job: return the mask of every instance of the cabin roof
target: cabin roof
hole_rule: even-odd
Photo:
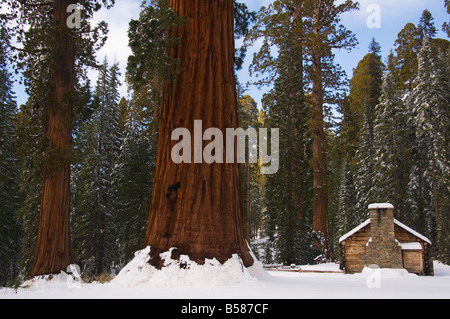
[[[343,242],[344,241],[358,232],[370,224],[370,219],[369,219],[363,223],[346,234],[339,239],[339,243]]]
[[[420,234],[402,223],[395,219],[394,218],[394,223],[399,227],[410,233],[415,236],[431,245],[432,244],[430,240],[426,237]],[[363,229],[371,223],[370,219],[369,219],[363,223],[346,234],[339,239],[339,243],[341,243],[347,239]]]
[[[415,231],[402,223],[395,219],[394,218],[394,223],[401,228],[402,228],[410,233],[415,236],[426,242],[431,245],[432,245],[431,241],[426,237]]]
[[[420,250],[419,251],[423,249],[422,245],[418,242],[414,242],[410,243],[403,243],[399,245],[402,247],[402,250],[407,250],[416,251]]]

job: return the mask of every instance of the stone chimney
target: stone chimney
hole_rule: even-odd
[[[366,266],[377,265],[381,268],[403,269],[403,265],[402,252],[401,247],[395,238],[394,227],[394,208],[392,204],[373,204],[369,206],[371,224],[371,237],[366,246]]]

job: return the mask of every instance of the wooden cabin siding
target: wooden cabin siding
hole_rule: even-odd
[[[432,247],[429,243],[409,232],[403,228],[395,224],[395,236],[397,240],[401,243],[419,242],[422,245],[423,249],[420,254],[407,254],[406,258],[408,259],[404,264],[405,269],[406,269],[412,273],[416,273],[420,275],[430,276],[434,276],[433,253]],[[411,260],[416,257],[415,261]],[[405,259],[405,254],[403,255],[404,259]],[[411,271],[407,268],[411,268]],[[421,267],[419,271],[418,267]]]
[[[403,251],[403,259],[404,267],[408,272],[417,274],[423,276],[424,274],[423,256],[422,251]]]
[[[348,274],[358,273],[362,271],[365,267],[366,251],[366,245],[371,235],[370,224],[364,228],[347,239],[341,243],[341,268]]]
[[[399,225],[394,225],[395,238],[401,243],[418,242],[422,243],[425,242],[412,234],[408,232],[404,229],[398,226]]]
[[[434,276],[433,261],[433,254],[432,247],[429,243],[409,232],[403,228],[397,225],[394,226],[395,238],[400,244],[418,242],[424,247],[421,251],[417,250],[410,251],[406,250],[403,251],[403,258],[404,268],[408,270],[409,272],[421,275]],[[341,268],[347,274],[361,273],[366,265],[366,246],[371,236],[371,228],[369,224],[340,243]]]

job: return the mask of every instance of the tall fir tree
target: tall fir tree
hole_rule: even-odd
[[[450,168],[450,151],[448,145],[450,145],[450,112],[448,106],[450,102],[449,90],[450,86],[450,51],[448,48],[447,52],[440,51],[438,56],[439,62],[438,74],[437,79],[439,83],[437,86],[440,97],[435,114],[434,122],[437,134],[433,146],[435,153],[435,162],[433,178],[434,182],[434,193],[436,204],[436,228],[438,259],[450,266]]]
[[[19,183],[20,187],[19,191],[20,201],[19,214],[20,226],[22,231],[20,251],[21,255],[19,264],[21,269],[20,278],[22,280],[28,277],[32,268],[37,234],[42,182],[42,155],[43,135],[43,109],[39,106],[38,99],[34,96],[30,96],[26,104],[21,106],[17,118],[16,142],[17,148],[17,155],[19,159]]]
[[[338,237],[342,236],[360,224],[360,223],[357,217],[356,206],[356,193],[354,179],[354,175],[347,160],[344,160],[341,171],[341,182],[339,194],[339,204],[337,214],[337,230],[336,230]]]
[[[356,68],[353,72],[353,76],[350,82],[350,91],[349,95],[350,103],[350,109],[347,116],[351,118],[347,127],[341,128],[348,136],[347,143],[353,146],[355,152],[358,147],[359,138],[362,130],[365,108],[368,107],[374,110],[379,101],[381,93],[381,89],[384,66],[382,61],[380,45],[373,38],[369,48],[369,53],[359,62]],[[355,154],[351,152],[350,157],[352,158]]]
[[[123,134],[123,140],[113,173],[112,178],[113,215],[112,217],[113,231],[115,240],[113,253],[115,266],[120,268],[127,264],[134,256],[135,252],[142,248],[142,244],[145,234],[153,184],[150,173],[155,171],[155,164],[156,146],[151,144],[151,139],[148,132],[145,127],[139,123],[133,113],[129,113],[127,117]]]
[[[381,49],[379,44],[373,38],[369,46],[369,52],[358,64],[356,69],[354,69],[353,76],[350,82],[350,91],[347,104],[344,100],[341,107],[342,119],[339,125],[339,134],[340,144],[344,151],[341,156],[344,156],[342,165],[348,165],[349,172],[340,174],[349,182],[350,172],[353,174],[352,178],[354,185],[350,188],[355,189],[355,207],[347,207],[352,213],[352,222],[349,224],[354,225],[363,222],[367,214],[367,207],[372,200],[373,184],[373,135],[374,117],[375,109],[379,102],[381,90],[384,65],[381,60]],[[341,197],[338,191],[333,196]],[[343,179],[339,184],[346,183]],[[347,189],[351,186],[347,184]],[[335,167],[334,170],[341,168]]]
[[[107,258],[112,255],[113,241],[114,236],[111,232],[114,228],[112,224],[113,218],[113,204],[112,187],[113,173],[119,153],[121,142],[121,134],[119,124],[120,111],[119,109],[120,95],[118,89],[121,84],[119,80],[120,74],[118,63],[115,63],[109,68],[107,59],[105,58],[100,74],[96,92],[95,103],[98,103],[97,110],[94,114],[94,119],[97,123],[98,135],[98,152],[100,165],[98,178],[100,187],[99,192],[100,203],[99,216],[99,229],[98,237],[100,250],[97,257],[98,265],[98,272],[109,270],[109,266],[112,262]]]
[[[411,115],[411,121],[414,129],[413,152],[413,167],[408,188],[409,200],[412,216],[416,221],[420,221],[416,227],[431,238],[447,242],[444,229],[448,229],[449,208],[448,201],[448,190],[449,184],[448,173],[449,161],[447,149],[449,115],[448,106],[450,98],[449,94],[448,59],[445,54],[439,55],[430,38],[425,36],[421,51],[418,56],[418,72],[414,82],[415,86],[407,101],[409,111]],[[439,250],[446,250],[438,243]],[[435,225],[439,219],[439,226]]]
[[[280,52],[277,62],[278,75],[272,93],[265,98],[265,106],[267,114],[267,119],[265,124],[269,127],[280,127],[280,166],[278,174],[266,176],[266,204],[272,227],[269,236],[276,241],[276,246],[278,253],[277,259],[281,262],[289,264],[311,262],[316,257],[315,252],[310,251],[305,247],[310,247],[313,241],[312,230],[312,171],[310,165],[312,154],[312,142],[308,124],[309,108],[305,102],[303,73],[302,48],[295,44],[293,32],[290,30],[286,32],[284,41],[280,46]]]
[[[359,222],[362,222],[367,217],[368,207],[371,203],[373,203],[376,196],[374,192],[374,176],[375,172],[374,167],[375,160],[374,137],[375,106],[374,108],[367,102],[364,109],[363,123],[358,145],[358,150],[356,154],[356,159],[358,166],[355,184],[357,190],[356,217]]]
[[[18,191],[18,184],[19,170],[15,144],[16,116],[17,107],[12,89],[12,83],[5,57],[4,45],[0,41],[0,286],[5,286],[13,280],[18,274],[19,241],[18,206],[19,202]]]
[[[412,91],[414,77],[417,71],[417,55],[421,45],[421,31],[412,23],[408,23],[400,32],[396,41],[395,42],[395,53],[396,53],[393,64],[395,66],[394,73],[395,80],[398,84],[400,90],[405,93],[408,93]]]
[[[81,134],[79,148],[82,153],[82,160],[78,167],[74,169],[74,207],[72,219],[73,223],[73,229],[74,252],[77,262],[86,269],[86,273],[97,275],[110,269],[114,241],[112,232],[113,210],[112,177],[120,147],[119,108],[119,102],[120,96],[118,92],[120,74],[117,63],[109,67],[106,57],[99,74],[94,100],[95,109],[92,120],[83,126]]]
[[[374,168],[375,172],[374,177],[373,199],[377,202],[391,202],[396,209],[396,214],[397,218],[403,219],[406,212],[406,192],[410,166],[409,137],[406,108],[401,98],[399,89],[393,75],[388,71],[384,77],[380,102],[377,106],[375,112],[374,135]]]
[[[95,258],[98,254],[94,251],[98,243],[95,237],[99,230],[94,227],[94,215],[99,209],[99,200],[98,195],[100,187],[99,183],[98,172],[100,166],[98,152],[98,142],[95,127],[91,122],[81,124],[79,132],[75,141],[75,146],[78,151],[78,160],[72,169],[72,202],[71,225],[71,233],[74,256],[74,262],[80,266],[84,274],[91,276],[97,274],[98,270]]]
[[[433,38],[434,38],[437,33],[437,30],[434,24],[434,19],[430,11],[426,9],[423,12],[421,17],[419,21],[418,28],[421,33],[422,39],[426,37]]]
[[[395,42],[395,51],[396,55],[393,62],[395,66],[394,70],[394,76],[404,96],[410,94],[414,86],[413,84],[418,68],[418,62],[417,58],[423,42],[424,37],[432,38],[436,35],[437,31],[434,24],[434,19],[428,10],[424,10],[417,26],[412,23],[407,23],[403,29],[400,32]]]
[[[260,173],[260,168],[259,163],[250,163],[249,158],[249,151],[246,154],[246,158],[245,165],[242,165],[242,182],[244,211],[244,222],[246,226],[246,232],[247,240],[250,244],[253,237],[257,232],[254,231],[255,225],[260,214],[261,204],[263,199],[261,197],[260,186],[258,182]],[[259,112],[256,101],[250,95],[245,95],[238,99],[238,110],[240,125],[244,130],[253,129],[257,130],[262,125],[259,121]],[[258,145],[253,145],[247,144],[249,150],[251,149],[257,149]]]

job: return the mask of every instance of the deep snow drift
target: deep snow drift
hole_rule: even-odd
[[[148,263],[149,259],[150,247],[136,253],[134,258],[119,274],[111,283],[112,286],[119,287],[175,288],[180,286],[205,287],[213,287],[233,285],[257,280],[257,268],[262,267],[258,262],[252,267],[247,269],[237,255],[233,255],[232,258],[222,265],[216,259],[206,260],[204,265],[200,265],[190,260],[188,256],[182,255],[179,260],[171,259],[172,249],[165,253],[161,254],[161,259],[164,260],[164,267],[159,271]]]
[[[338,270],[338,265],[332,264],[300,267],[309,272],[289,271],[279,271],[267,272],[262,269],[262,265],[258,262],[251,268],[245,268],[238,257],[234,256],[222,266],[217,260],[207,260],[205,265],[199,265],[182,256],[179,261],[170,259],[170,252],[163,255],[167,267],[160,271],[147,264],[149,247],[137,253],[135,258],[111,283],[103,284],[95,283],[89,284],[81,283],[64,273],[49,280],[45,278],[37,279],[25,283],[26,288],[12,289],[0,289],[0,299],[41,299],[46,298],[71,299],[194,299],[294,299],[347,298],[367,299],[381,298],[450,299],[450,267],[435,261],[435,277],[421,277],[408,273],[404,270],[376,269],[366,269],[362,274],[346,275],[339,273],[315,273],[309,271]]]

